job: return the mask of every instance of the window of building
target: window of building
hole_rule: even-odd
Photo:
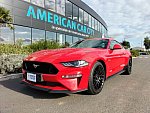
[[[105,36],[108,37],[107,30],[106,28],[105,31]]]
[[[98,24],[97,27],[98,32],[99,30],[99,23],[100,25],[99,20],[97,24]]]
[[[77,42],[78,40],[79,42],[79,38],[77,37],[73,37],[73,43]]]
[[[104,35],[105,33],[105,37],[107,37],[107,31],[105,27],[104,29],[105,31]]]
[[[99,30],[101,34],[102,32],[102,24],[100,22],[99,26]]]
[[[19,26],[15,26],[15,43],[19,43],[17,42],[22,41],[23,43],[23,45],[27,45],[31,44],[31,28]]]
[[[102,24],[102,36],[104,37],[105,36],[106,37],[107,36],[107,32],[104,26]]]
[[[66,1],[66,6],[65,4],[66,8],[66,17],[73,19],[72,18],[72,3],[67,0]]]
[[[66,42],[70,44],[72,44],[73,41],[72,36],[66,35]]]
[[[79,22],[83,23],[84,21],[84,17],[83,10],[79,8]]]
[[[39,6],[44,7],[44,0],[31,0],[31,4],[32,3]]]
[[[92,18],[92,27],[94,30],[95,26],[95,21],[93,17]]]
[[[59,42],[61,44],[65,44],[65,35],[63,34],[57,33],[57,42]]]
[[[90,14],[89,17],[89,27],[92,27],[92,18]]]
[[[45,40],[45,31],[43,30],[36,29],[32,29],[32,41],[33,43],[37,41],[44,40]]]
[[[22,1],[30,2],[30,0],[24,0]]]
[[[84,38],[79,37],[79,41],[84,40]]]
[[[74,20],[78,21],[79,19],[79,8],[75,5],[73,3],[73,20]]]
[[[89,26],[89,16],[87,12],[84,12],[84,24],[88,26]]]
[[[9,30],[11,29],[8,27],[0,27],[0,43],[5,43],[14,44],[14,39],[13,30]]]
[[[99,30],[97,28],[98,24],[97,26],[97,20],[95,18],[95,30]]]
[[[104,26],[104,36],[106,36],[106,30]]]
[[[55,11],[55,0],[45,0],[45,8],[51,10],[51,11]]]
[[[51,41],[56,41],[56,33],[48,31],[46,31],[46,40]]]
[[[56,0],[56,7],[57,13],[64,15],[65,15],[65,0]]]
[[[102,26],[102,32],[103,36],[105,33],[105,29],[103,25]]]

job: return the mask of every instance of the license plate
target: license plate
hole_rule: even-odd
[[[34,82],[36,82],[36,74],[28,73],[27,74],[27,80]]]

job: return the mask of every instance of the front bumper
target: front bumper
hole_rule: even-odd
[[[60,68],[59,66],[59,71],[56,75],[48,74],[40,74],[41,75],[41,81],[39,82],[34,82],[28,81],[26,75],[27,77],[27,73],[31,73],[33,72],[27,72],[26,70],[22,70],[23,72],[23,78],[22,82],[27,85],[33,88],[46,91],[52,93],[75,93],[80,91],[84,91],[87,90],[88,86],[88,79],[90,71],[89,72],[88,66],[80,68],[70,68],[62,66]],[[83,75],[81,77],[73,78],[62,78],[62,76],[67,75],[74,75],[79,73]],[[33,73],[35,74],[39,74],[39,73]]]
[[[73,93],[68,90],[52,90],[48,88],[45,88],[41,86],[42,87],[31,84],[28,82],[24,80],[22,80],[21,84],[24,84],[30,87],[38,90],[45,91],[49,93]]]

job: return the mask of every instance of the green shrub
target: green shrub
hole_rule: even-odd
[[[37,42],[36,42],[31,45],[30,45],[26,47],[28,48],[33,52],[46,49],[54,49],[61,48],[64,46],[59,43],[54,41],[46,41],[42,40]]]
[[[26,48],[15,45],[7,44],[0,44],[0,54],[29,54],[30,53],[29,48]]]
[[[24,46],[22,46],[22,44],[21,40],[18,40],[18,44],[17,42],[16,45],[6,44],[0,44],[0,54],[29,54],[33,52],[35,52],[40,50],[49,49],[53,49],[62,48],[68,46],[68,44],[64,45],[61,45],[60,43],[53,41],[46,41],[42,40],[34,43],[30,45]]]
[[[135,57],[139,56],[139,51],[137,50],[131,50],[131,53],[133,57]]]

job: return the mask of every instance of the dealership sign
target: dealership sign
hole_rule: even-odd
[[[91,28],[80,23],[67,18],[61,15],[59,15],[53,12],[44,10],[45,9],[39,8],[35,9],[34,7],[30,5],[28,8],[26,16],[29,17],[31,17],[35,19],[47,22],[51,24],[52,24],[52,29],[59,30],[60,30],[71,33],[84,36],[84,35],[82,34],[86,34],[85,36],[92,35],[93,37],[94,33],[94,30]]]

